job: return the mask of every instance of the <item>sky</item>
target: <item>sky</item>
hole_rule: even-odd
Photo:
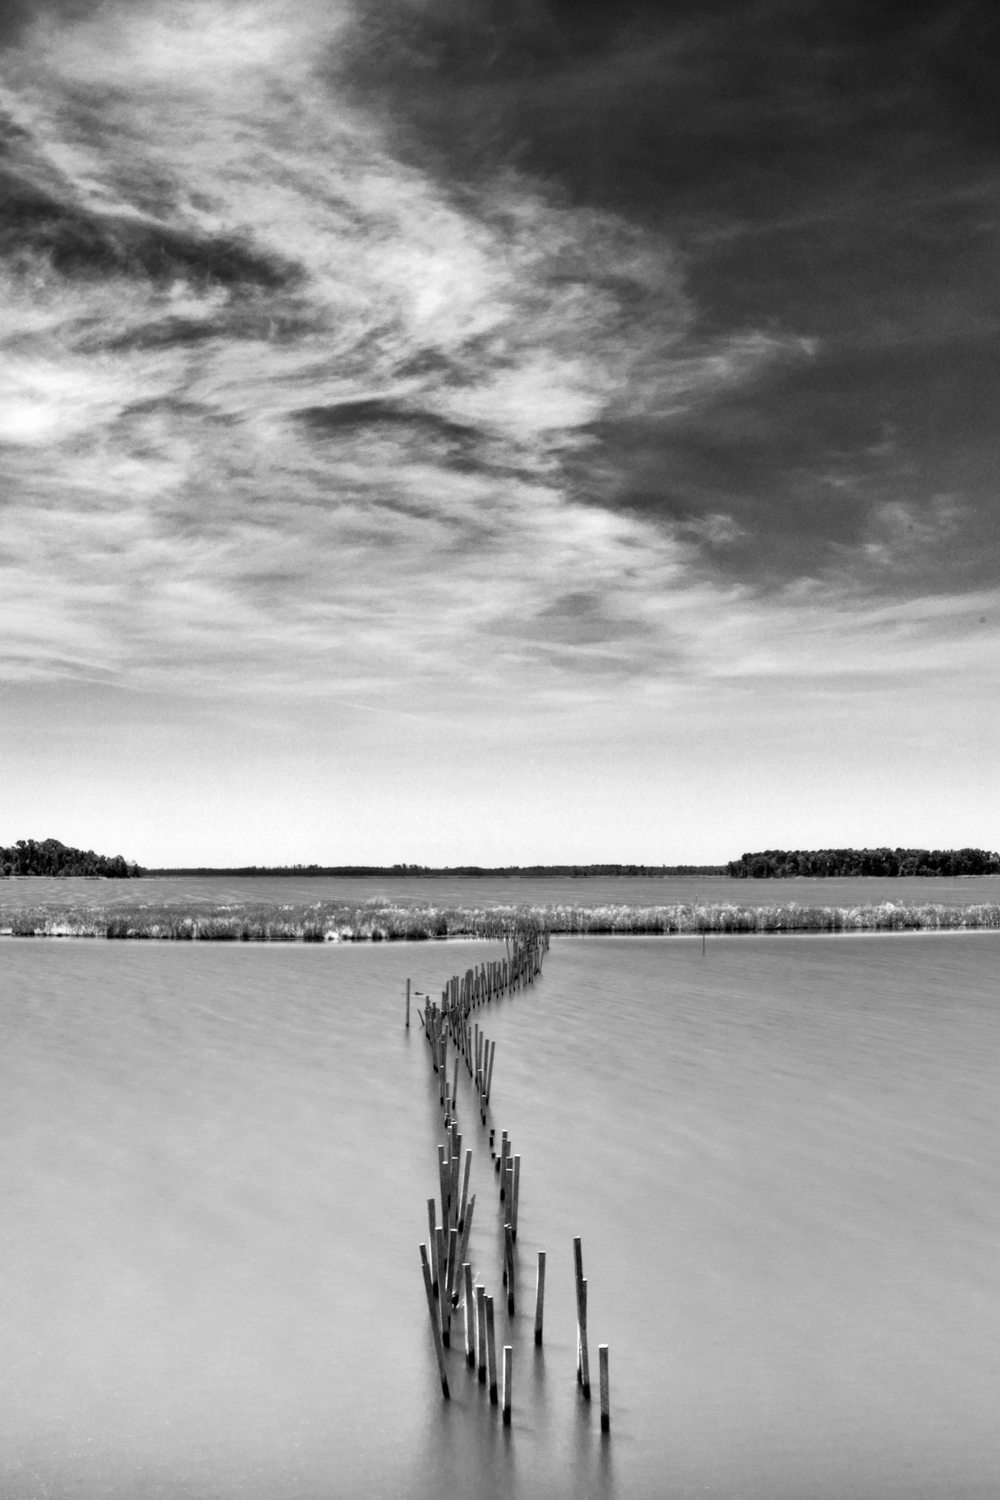
[[[5,4],[0,25],[0,842],[48,837],[151,864],[717,862],[763,847],[1000,845],[996,758],[1000,721],[1000,364],[1000,126],[993,68],[1000,28],[993,4],[798,0],[655,4],[617,0],[115,0]]]

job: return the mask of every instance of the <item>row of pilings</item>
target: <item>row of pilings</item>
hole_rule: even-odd
[[[459,1319],[466,1366],[489,1391],[490,1405],[501,1407],[504,1426],[512,1423],[513,1344],[504,1342],[498,1350],[496,1296],[475,1278],[468,1248],[477,1195],[469,1196],[473,1152],[460,1131],[458,1104],[460,1075],[474,1098],[482,1134],[486,1135],[502,1213],[502,1284],[509,1324],[515,1317],[518,1293],[517,1235],[522,1161],[505,1129],[498,1140],[491,1109],[496,1043],[488,1037],[477,1012],[534,984],[549,947],[549,932],[536,923],[508,922],[503,930],[489,934],[504,937],[506,957],[483,962],[450,979],[441,991],[440,1001],[416,991],[412,998],[425,1002],[417,1011],[436,1081],[443,1137],[437,1148],[437,1196],[427,1199],[428,1240],[420,1245],[421,1266],[443,1397],[451,1398],[447,1352],[453,1347],[453,1326]],[[582,1244],[578,1237],[574,1239],[577,1321],[577,1380],[587,1401],[591,1397],[587,1326],[587,1283],[582,1270]],[[546,1252],[538,1251],[535,1289],[534,1344],[543,1343]],[[607,1345],[599,1346],[602,1432],[610,1429]],[[411,986],[407,980],[406,1025],[410,1026]]]

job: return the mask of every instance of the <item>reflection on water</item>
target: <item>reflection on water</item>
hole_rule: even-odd
[[[688,940],[555,940],[537,985],[485,1012],[484,1026],[497,1040],[492,1124],[510,1131],[522,1156],[518,1311],[511,1323],[498,1300],[500,1341],[515,1345],[514,1424],[507,1432],[455,1347],[450,1404],[440,1399],[417,1253],[436,1180],[437,1098],[420,1030],[402,1030],[404,979],[427,991],[495,947],[288,948],[7,941],[0,945],[0,1423],[0,1493],[6,1498],[407,1496],[562,1497],[995,1496],[1000,1457],[995,1411],[1000,1367],[1000,1170],[997,1163],[999,937],[709,939],[707,952]],[[611,1345],[612,1426],[608,1440],[576,1387],[572,1235],[583,1236],[591,1346]],[[476,1276],[500,1292],[500,1219],[485,1140],[467,1094],[459,1098],[463,1129],[474,1150]],[[545,1347],[532,1347],[534,1264],[538,1248],[548,1251]]]

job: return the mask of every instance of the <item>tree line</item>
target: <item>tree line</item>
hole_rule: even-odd
[[[0,846],[0,873],[4,876],[98,876],[118,878],[133,878],[145,874],[144,870],[134,862],[126,861],[123,856],[105,856],[67,846],[54,839],[41,840],[23,839],[8,847]]]
[[[465,866],[445,867],[430,867],[414,864],[396,864],[389,866],[346,865],[340,866],[299,865],[277,867],[194,867],[151,869],[145,872],[149,876],[307,877],[318,876],[348,878],[450,877],[455,878],[529,878],[664,877],[722,875],[726,873],[722,865],[697,865],[652,866],[636,864],[545,865],[494,867]]]
[[[1000,854],[973,848],[950,850],[868,848],[862,849],[832,849],[803,851],[769,850],[745,854],[726,865],[726,874],[739,878],[760,878],[858,876],[902,877],[909,876],[968,876],[1000,873]]]

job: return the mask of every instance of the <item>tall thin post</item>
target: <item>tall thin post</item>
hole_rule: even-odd
[[[496,1405],[498,1400],[496,1346],[494,1316],[494,1300],[488,1294],[485,1298],[487,1348],[487,1356],[490,1404]]]
[[[598,1348],[599,1356],[600,1398],[601,1404],[601,1431],[607,1433],[610,1429],[610,1405],[608,1359],[608,1345],[602,1343]]]
[[[511,1424],[512,1377],[512,1346],[506,1345],[503,1349],[503,1393],[502,1420],[505,1427]]]
[[[518,1208],[519,1202],[519,1184],[521,1159],[520,1155],[515,1155],[513,1163],[512,1193],[510,1211],[510,1218],[513,1238],[516,1242],[517,1234]]]
[[[579,1330],[580,1362],[579,1375],[584,1399],[590,1401],[591,1395],[587,1327],[587,1282],[584,1278],[581,1289],[581,1318]]]
[[[441,1335],[435,1303],[428,1259],[427,1246],[421,1243],[420,1250],[423,1276],[434,1340],[443,1394],[446,1400],[450,1398],[450,1394]]]
[[[541,1346],[543,1341],[543,1319],[546,1255],[546,1251],[538,1251],[537,1267],[534,1334],[535,1346]]]
[[[487,1332],[485,1302],[485,1287],[478,1284],[475,1289],[476,1298],[477,1332],[477,1367],[478,1381],[481,1385],[486,1383],[487,1375]]]
[[[476,1342],[475,1331],[476,1310],[473,1289],[471,1265],[466,1261],[462,1267],[464,1287],[465,1337],[466,1363],[471,1368],[475,1367],[476,1359],[475,1346]]]
[[[466,1152],[459,1218],[459,1227],[464,1229],[467,1207],[472,1155],[472,1151],[469,1147]]]
[[[406,1014],[405,1021],[406,1029],[410,1029],[410,1002],[411,980],[407,977],[406,988]]]

